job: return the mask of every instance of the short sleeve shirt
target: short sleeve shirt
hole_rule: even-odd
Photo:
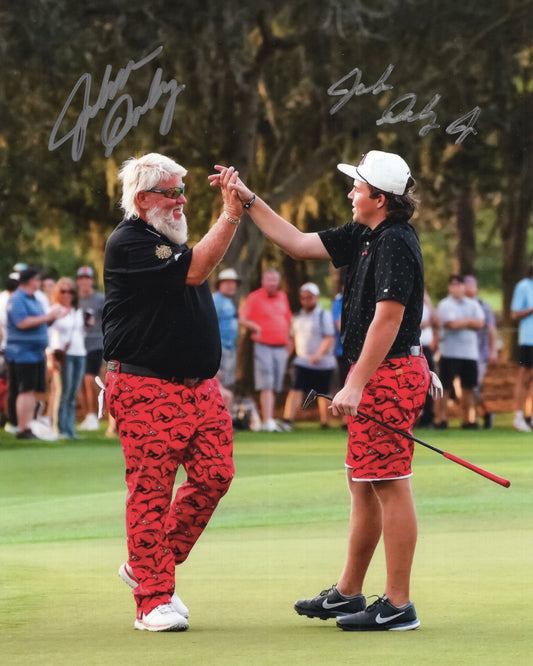
[[[91,309],[94,319],[94,323],[85,330],[85,345],[88,352],[103,349],[102,316],[105,299],[104,294],[98,291],[93,291],[93,293],[85,297],[80,297],[79,302],[80,309],[85,312]]]
[[[357,362],[374,315],[377,303],[383,300],[397,301],[406,307],[398,334],[389,351],[389,355],[407,352],[411,346],[419,344],[424,288],[423,261],[418,238],[414,228],[403,219],[388,217],[373,230],[362,224],[351,222],[342,227],[319,232],[320,237],[333,262],[336,267],[347,266],[347,274],[343,298],[341,325],[341,337],[344,357],[351,363]]]
[[[207,281],[198,286],[186,285],[186,279],[193,252],[186,244],[176,245],[141,219],[126,219],[121,222],[111,234],[106,244],[104,268],[105,302],[103,316],[104,358],[145,367],[165,377],[178,379],[192,377],[209,378],[215,375],[219,367],[221,351],[220,337],[216,312]]]
[[[7,341],[5,349],[6,360],[18,363],[38,363],[43,361],[45,357],[45,350],[48,344],[48,327],[46,323],[27,329],[19,329],[17,325],[30,316],[44,316],[45,311],[41,303],[34,295],[30,295],[18,288],[9,299],[7,307]]]
[[[495,314],[490,304],[480,299],[478,301],[483,311],[485,324],[482,328],[477,331],[479,356],[479,360],[483,362],[488,362],[490,355],[490,334],[489,327],[494,327],[496,324]]]
[[[224,295],[217,290],[213,295],[213,299],[217,314],[222,346],[226,349],[234,350],[236,346],[239,325],[238,320],[237,310],[232,299]]]
[[[312,355],[316,354],[324,338],[328,336],[334,336],[335,330],[332,316],[330,310],[323,310],[318,304],[309,314],[303,309],[291,319],[291,334],[294,338],[296,357],[293,364],[309,369],[320,370],[333,369],[336,365],[333,346],[315,364],[309,360]]]
[[[342,309],[342,305],[343,299],[342,294],[337,294],[331,306],[331,311],[334,323],[335,324],[341,320]],[[335,355],[341,358],[342,354],[342,344],[340,334],[340,332],[335,325]]]
[[[529,278],[525,278],[517,283],[514,290],[511,305],[511,310],[516,311],[525,310],[533,307],[533,279]],[[519,323],[519,345],[533,346],[533,314],[523,318]]]
[[[465,360],[479,360],[478,340],[477,331],[468,328],[458,329],[453,329],[442,326],[441,331],[439,349],[442,358],[457,358]],[[474,318],[484,320],[483,309],[477,300],[466,297],[459,299],[454,298],[450,295],[438,303],[438,315],[443,324],[452,321],[465,318]]]
[[[286,294],[280,290],[272,297],[269,296],[265,289],[262,287],[250,293],[246,300],[242,310],[242,314],[245,318],[258,324],[261,328],[260,338],[256,341],[263,344],[280,346],[288,344],[289,332],[290,322],[292,315]]]

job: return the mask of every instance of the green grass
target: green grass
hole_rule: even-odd
[[[319,431],[314,424],[301,424],[295,433],[237,433],[235,444],[236,479],[190,557],[177,571],[178,592],[191,609],[191,628],[183,634],[151,634],[133,630],[134,604],[128,589],[117,576],[117,568],[126,558],[123,517],[125,493],[122,456],[118,440],[108,440],[100,433],[73,443],[20,443],[2,432],[0,447],[1,512],[0,517],[0,582],[1,664],[72,664],[125,665],[178,664],[251,665],[348,664],[379,661],[384,664],[532,664],[533,622],[531,611],[533,532],[533,486],[531,479],[533,440],[529,434],[512,432],[509,416],[498,416],[495,430],[480,433],[416,431],[420,438],[512,480],[507,490],[417,445],[413,481],[419,520],[419,539],[413,575],[412,593],[422,625],[418,631],[375,635],[343,633],[333,623],[299,617],[292,609],[294,599],[315,594],[336,581],[344,560],[349,500],[344,471],[345,433],[339,430]],[[368,595],[384,591],[384,558],[381,545],[369,572],[365,590]]]

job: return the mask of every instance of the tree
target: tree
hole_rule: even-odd
[[[215,163],[234,163],[248,183],[277,210],[283,208],[304,230],[322,228],[348,220],[347,181],[335,171],[337,161],[355,161],[371,147],[404,154],[419,181],[422,203],[415,222],[427,247],[437,237],[441,264],[430,268],[447,274],[458,256],[461,269],[471,271],[477,265],[476,242],[481,211],[497,207],[501,239],[505,302],[527,260],[528,225],[531,219],[531,5],[531,0],[469,4],[455,0],[430,6],[420,0],[379,0],[371,4],[353,0],[226,2],[182,0],[172,8],[160,0],[146,4],[123,0],[91,0],[75,6],[65,0],[25,0],[2,11],[3,60],[0,144],[1,215],[6,223],[0,232],[4,250],[0,263],[4,274],[21,255],[37,262],[44,252],[32,242],[37,230],[70,228],[77,238],[79,259],[92,250],[95,231],[104,236],[119,219],[117,173],[121,161],[133,154],[155,150],[169,154],[189,168],[188,189],[192,240],[202,235],[221,209],[218,194],[207,186],[206,177]],[[155,54],[145,66],[130,70],[123,86],[87,121],[83,152],[73,161],[70,141],[49,150],[48,143],[70,92],[83,74],[91,75],[90,105],[95,105],[107,66],[111,66],[110,81],[151,54]],[[107,155],[101,137],[114,102],[123,93],[136,108],[144,105],[159,68],[165,81],[186,86],[177,94],[169,133],[160,132],[167,94],[146,111]],[[244,293],[257,281],[262,260],[282,260],[251,224],[243,223],[226,259],[242,273]],[[58,137],[77,124],[83,107],[81,90],[66,112]],[[314,266],[298,267],[285,262],[287,278],[298,280]],[[124,101],[114,116],[127,115]]]

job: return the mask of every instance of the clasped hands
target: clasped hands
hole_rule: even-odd
[[[220,187],[224,203],[224,209],[230,217],[240,218],[243,213],[243,204],[250,200],[254,194],[244,184],[239,177],[239,172],[232,166],[226,167],[219,165],[214,165],[218,173],[207,176],[211,186],[216,186]]]

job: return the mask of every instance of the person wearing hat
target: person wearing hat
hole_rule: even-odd
[[[15,397],[15,403],[18,431],[16,436],[20,439],[40,439],[31,429],[36,407],[36,393],[46,392],[46,368],[45,351],[48,344],[48,326],[56,320],[67,315],[67,309],[58,304],[53,306],[46,312],[35,295],[41,284],[41,275],[37,269],[29,267],[20,272],[18,287],[8,301],[7,312],[7,338],[5,350],[10,390]]]
[[[240,279],[234,268],[226,268],[219,273],[216,284],[216,290],[213,296],[213,300],[217,314],[221,340],[221,358],[219,371],[217,377],[224,390],[223,395],[227,408],[231,411],[233,401],[236,376],[237,348],[237,341],[239,329],[238,314],[234,301]]]
[[[285,252],[297,260],[315,259],[331,260],[337,268],[347,266],[342,312],[341,334],[344,354],[351,366],[345,385],[333,398],[331,408],[333,416],[348,416],[348,450],[346,463],[351,500],[350,530],[346,563],[337,583],[314,598],[297,600],[295,610],[302,616],[337,619],[337,625],[344,630],[407,630],[417,628],[420,623],[410,596],[410,577],[417,537],[417,522],[410,482],[413,445],[410,440],[357,416],[358,408],[381,421],[392,422],[400,430],[410,431],[424,404],[431,376],[419,343],[424,287],[423,262],[417,233],[409,223],[416,206],[411,194],[414,184],[408,164],[397,154],[372,150],[357,164],[339,164],[338,169],[352,179],[353,185],[348,197],[352,204],[352,220],[343,226],[315,233],[304,233],[278,215],[240,180],[225,186],[226,167],[216,166],[217,173],[210,176],[211,184],[235,190],[254,223]],[[365,576],[381,536],[384,541],[387,571],[385,593],[367,608],[363,588]]]
[[[286,398],[283,418],[280,423],[283,429],[292,431],[294,418],[303,401],[304,395],[313,389],[322,394],[328,394],[336,361],[334,353],[335,329],[331,312],[322,308],[319,304],[320,289],[315,283],[307,282],[301,286],[299,291],[301,310],[292,317],[290,332],[290,348],[294,349],[296,355],[293,361],[294,371],[293,385]],[[321,428],[329,428],[329,417],[328,402],[323,398],[319,398],[318,403]]]
[[[79,426],[80,431],[97,431],[99,426],[97,398],[98,390],[95,379],[100,373],[102,367],[103,349],[102,316],[105,298],[103,293],[94,289],[94,271],[92,267],[86,265],[78,268],[77,273],[77,281],[79,296],[79,307],[82,311],[84,316],[85,330],[86,364],[85,372],[79,395],[84,417]],[[109,427],[113,428],[112,421]]]

